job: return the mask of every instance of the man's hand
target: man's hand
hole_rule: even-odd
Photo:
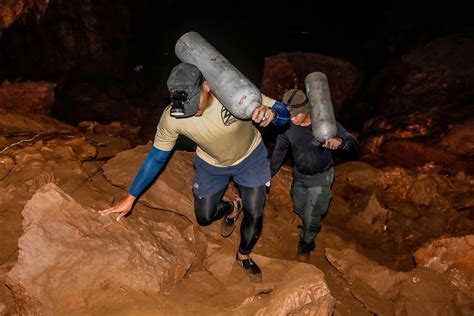
[[[260,123],[260,126],[265,127],[269,125],[274,119],[275,118],[275,114],[272,109],[263,105],[258,105],[254,110],[252,114],[252,120],[256,123]]]
[[[114,213],[118,213],[120,214],[116,217],[116,221],[120,221],[124,216],[130,212],[132,208],[136,198],[129,193],[127,193],[127,195],[122,199],[114,206],[110,208],[100,211],[99,210],[99,214],[103,216],[106,215]]]
[[[342,144],[342,139],[339,137],[333,137],[335,138],[330,138],[325,141],[322,146],[323,147],[331,150],[335,150],[339,148]]]

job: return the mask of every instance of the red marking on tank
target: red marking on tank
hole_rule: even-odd
[[[242,106],[243,103],[247,97],[246,95],[243,95],[240,99],[238,103],[240,107],[241,106]]]

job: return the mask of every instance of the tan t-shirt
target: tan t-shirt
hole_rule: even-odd
[[[154,146],[160,150],[169,151],[174,147],[179,134],[184,135],[191,139],[197,144],[197,148],[196,152],[198,156],[209,164],[219,167],[225,167],[235,165],[239,163],[247,157],[258,146],[261,141],[261,135],[251,120],[240,120],[236,118],[211,94],[208,107],[204,110],[203,115],[198,117],[194,116],[186,118],[175,118],[170,115],[171,106],[168,106],[164,111],[158,124],[154,142]],[[270,107],[274,104],[275,100],[262,95],[262,104],[266,106]]]

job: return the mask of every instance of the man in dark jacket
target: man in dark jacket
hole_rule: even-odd
[[[277,172],[284,160],[289,149],[291,149],[293,164],[292,174],[293,178],[291,193],[295,212],[299,215],[302,221],[302,226],[298,248],[298,261],[308,261],[310,252],[315,249],[315,239],[321,228],[321,218],[327,212],[332,194],[331,189],[334,178],[334,170],[331,150],[346,150],[358,148],[358,141],[338,123],[336,136],[327,140],[323,143],[318,142],[313,136],[311,124],[311,109],[305,94],[302,90],[293,89],[286,92],[282,101],[287,105],[291,115],[291,123],[289,129],[282,134],[278,135],[275,149],[274,149],[270,165],[272,176]]]

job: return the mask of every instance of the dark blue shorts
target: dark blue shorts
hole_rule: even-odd
[[[271,180],[271,175],[267,151],[262,141],[250,155],[237,165],[228,167],[217,167],[209,164],[196,155],[194,159],[195,171],[193,186],[193,191],[196,196],[202,197],[214,194],[225,188],[232,177],[234,182],[245,187],[258,187],[265,184]]]

